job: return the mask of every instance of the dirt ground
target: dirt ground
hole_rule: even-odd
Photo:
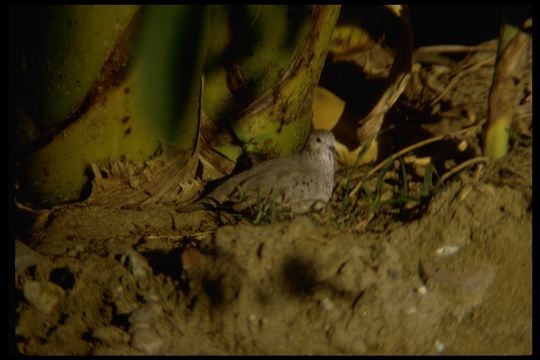
[[[145,209],[114,209],[79,203],[36,214],[32,225],[22,223],[17,234],[15,256],[16,318],[16,347],[21,354],[520,354],[532,353],[532,144],[515,142],[508,156],[476,170],[481,176],[473,177],[474,168],[463,171],[471,176],[453,178],[425,204],[425,212],[411,219],[400,219],[382,211],[369,218],[358,217],[348,228],[332,222],[332,206],[317,214],[311,214],[262,225],[230,219],[227,215],[207,212],[177,213],[167,204]],[[470,97],[472,102],[484,103],[489,83],[481,89],[483,98]],[[485,105],[476,112],[485,117]]]

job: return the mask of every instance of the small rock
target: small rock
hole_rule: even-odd
[[[103,326],[93,330],[92,335],[96,338],[102,341],[103,343],[108,344],[127,343],[130,339],[129,335],[121,329],[115,326]]]
[[[30,304],[46,314],[49,314],[53,308],[60,300],[64,294],[64,290],[55,284],[45,281],[39,281],[27,280],[23,287],[23,293],[25,297]]]
[[[185,271],[192,272],[196,272],[204,267],[205,259],[198,249],[194,248],[186,248],[181,254],[181,260],[182,266]]]
[[[438,339],[436,339],[435,343],[435,347],[437,351],[438,352],[440,353],[444,351],[445,347],[444,343],[442,342]]]
[[[131,344],[132,347],[143,352],[147,354],[155,354],[160,350],[163,345],[163,341],[158,333],[154,329],[149,326],[137,326],[132,333]]]
[[[133,325],[141,323],[153,324],[157,324],[163,313],[162,307],[156,303],[150,303],[144,305],[138,309],[133,312],[129,317],[129,322]]]
[[[445,245],[436,249],[435,253],[439,256],[447,256],[455,254],[460,250],[460,246],[454,245]]]
[[[334,309],[334,304],[329,298],[325,297],[322,301],[321,303],[322,307],[326,310],[329,311]]]
[[[147,261],[142,255],[135,251],[130,249],[125,251],[121,258],[120,262],[125,266],[136,279],[141,280],[147,278],[151,273],[152,275],[152,270]]]

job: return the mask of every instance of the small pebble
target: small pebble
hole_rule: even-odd
[[[405,313],[409,315],[415,314],[417,312],[417,308],[415,307],[410,307],[405,310]]]
[[[203,256],[198,249],[194,248],[186,248],[181,254],[181,261],[183,269],[187,271],[193,271],[200,270],[204,265],[205,260]]]
[[[435,347],[437,351],[437,352],[441,353],[440,352],[444,351],[445,347],[444,343],[442,342],[438,339],[435,342]]]
[[[142,306],[136,310],[129,316],[129,320],[130,324],[134,325],[140,323],[157,324],[162,316],[163,312],[162,308],[159,304],[155,303],[149,303]]]
[[[100,340],[104,343],[109,344],[113,344],[123,342],[128,342],[130,338],[128,334],[121,329],[115,326],[102,326],[92,331],[92,336]]]
[[[152,270],[149,265],[146,259],[142,255],[135,251],[130,249],[125,252],[122,256],[120,262],[132,273],[135,278],[140,280],[148,277],[152,272]]]
[[[148,326],[137,326],[131,337],[131,346],[136,349],[141,351],[147,354],[155,354],[161,349],[163,345],[163,341],[158,333],[152,328]]]
[[[330,311],[330,310],[334,309],[334,305],[332,301],[328,298],[324,298],[321,302],[322,307],[326,310]]]
[[[460,152],[464,152],[468,147],[468,142],[466,140],[462,140],[458,145],[458,147],[457,147]]]
[[[446,245],[438,248],[435,252],[438,256],[447,256],[452,255],[456,253],[460,250],[460,247],[456,245]]]
[[[60,300],[64,294],[64,290],[57,285],[46,281],[37,281],[27,280],[23,287],[23,293],[25,297],[30,304],[46,314],[49,314],[53,308]]]

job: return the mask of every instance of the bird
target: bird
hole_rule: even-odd
[[[189,212],[199,210],[229,210],[240,213],[252,210],[263,201],[272,201],[283,209],[287,209],[296,214],[306,213],[313,209],[317,210],[323,207],[329,200],[333,192],[335,165],[334,154],[335,150],[334,146],[335,138],[331,132],[323,130],[313,130],[309,136],[302,150],[284,157],[274,158],[260,163],[228,179],[208,194],[190,205],[179,208],[176,212]]]

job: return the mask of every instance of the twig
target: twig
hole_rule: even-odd
[[[172,240],[177,240],[181,239],[185,237],[195,237],[195,238],[209,235],[215,233],[215,229],[211,231],[207,231],[190,233],[186,234],[176,235],[171,234],[165,235],[147,235],[144,239],[151,240],[159,240],[163,239]]]
[[[452,79],[442,92],[431,102],[431,106],[433,106],[449,91],[454,87],[463,76],[471,72],[475,71],[483,66],[494,62],[496,58],[492,57],[487,58],[478,62],[472,66],[461,71],[454,77]]]
[[[484,156],[480,156],[480,157],[473,158],[466,161],[456,166],[441,176],[440,181],[442,183],[447,179],[465,168],[471,165],[482,162],[488,162],[489,158]]]
[[[475,46],[457,45],[442,45],[426,46],[420,47],[415,50],[415,55],[431,53],[458,53],[469,52],[492,51],[497,51],[497,43],[489,43]]]
[[[419,142],[409,146],[399,151],[388,157],[368,172],[368,175],[363,178],[366,179],[378,171],[389,161],[393,160],[398,157],[418,148],[422,147],[431,143],[437,142],[449,138],[456,137],[456,136],[480,129],[479,125],[475,125],[452,133],[436,136]],[[354,196],[357,193],[361,186],[363,181],[361,179],[354,188],[349,194],[350,197]]]

